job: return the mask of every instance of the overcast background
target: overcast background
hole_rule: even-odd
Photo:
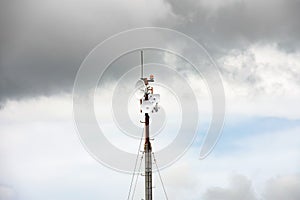
[[[126,199],[128,192],[131,176],[113,171],[96,162],[83,148],[76,133],[72,115],[72,88],[76,73],[85,57],[96,45],[112,35],[128,29],[149,26],[158,26],[178,30],[190,36],[205,46],[219,66],[224,82],[227,104],[227,115],[222,137],[212,154],[204,160],[198,160],[200,144],[196,142],[181,160],[161,172],[170,199],[207,200],[300,200],[300,111],[299,107],[300,93],[300,0],[269,0],[265,1],[251,0],[190,0],[184,1],[146,0],[24,0],[0,0],[0,175],[0,200],[41,200]],[[157,176],[154,180],[155,187],[154,192],[156,199],[163,199],[163,192]],[[141,177],[135,199],[141,199],[143,195],[143,182]]]

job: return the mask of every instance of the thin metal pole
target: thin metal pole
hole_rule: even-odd
[[[144,62],[143,51],[141,51],[141,80],[144,76],[144,68],[143,70],[144,66]]]

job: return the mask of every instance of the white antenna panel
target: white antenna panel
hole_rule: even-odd
[[[150,94],[149,100],[150,102],[156,104],[160,102],[160,95],[158,94],[152,94],[151,96]]]
[[[151,102],[147,100],[144,100],[141,105],[142,114],[143,113],[151,113],[154,108],[155,105]]]

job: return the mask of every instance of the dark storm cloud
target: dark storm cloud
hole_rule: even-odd
[[[13,2],[7,1],[2,3],[1,10],[1,24],[0,73],[0,100],[2,101],[8,98],[19,98],[38,94],[45,95],[54,93],[60,91],[69,90],[80,63],[91,46],[91,41],[95,41],[95,37],[90,40],[82,41],[87,36],[83,36],[86,29],[80,30],[77,26],[84,25],[80,21],[73,24],[57,17],[54,17],[55,13],[44,13],[34,6],[33,2]]]
[[[0,28],[1,33],[0,38],[0,103],[8,99],[17,99],[25,97],[30,97],[38,95],[47,95],[56,94],[62,92],[71,92],[76,73],[81,63],[85,57],[96,45],[112,35],[124,30],[140,26],[150,26],[158,20],[158,24],[166,18],[167,19],[170,11],[168,6],[162,1],[158,0],[152,6],[146,1],[138,1],[131,5],[124,1],[117,1],[75,0],[76,1],[68,0],[62,1],[56,0],[36,1],[38,0],[15,1],[5,1],[1,1],[0,11],[1,15]]]
[[[172,28],[186,33],[207,46],[212,54],[222,53],[234,48],[244,48],[253,43],[260,42],[276,42],[287,50],[292,50],[299,44],[300,30],[300,11],[300,1],[252,1],[232,0],[225,4],[222,0],[212,1],[197,1],[193,0],[183,1],[135,1],[131,3],[125,1],[67,0],[63,1],[53,0],[40,1],[36,0],[15,1],[1,0],[0,5],[0,102],[10,99],[15,99],[40,95],[49,95],[61,92],[71,92],[75,76],[81,62],[93,47],[111,35],[130,28],[145,26],[160,26]]]
[[[215,51],[225,52],[229,49],[236,48],[240,49],[245,48],[249,45],[257,42],[266,43],[276,43],[288,51],[294,50],[299,46],[300,36],[300,24],[298,19],[300,19],[300,1],[292,0],[274,0],[260,1],[256,0],[252,1],[238,0],[223,1],[217,0],[212,1],[206,0],[198,1],[194,0],[182,1],[178,0],[174,1],[168,1],[172,6],[174,13],[181,17],[181,23],[177,28],[206,44]]]

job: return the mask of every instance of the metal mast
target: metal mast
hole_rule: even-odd
[[[144,78],[144,69],[143,62],[144,64],[143,55],[143,51],[141,51],[141,79],[143,82],[144,86],[143,90],[144,94],[141,100],[140,98],[141,109],[140,111],[145,115],[144,128],[145,142],[144,146],[145,158],[145,200],[152,200],[152,150],[149,133],[149,113],[153,113],[158,111],[159,107],[158,108],[158,103],[160,99],[160,95],[158,94],[153,94],[153,89],[150,85],[149,87],[149,82],[154,82],[154,76],[150,74],[150,78]]]
[[[151,159],[152,149],[151,144],[149,136],[149,114],[147,113],[145,113],[145,129],[144,127],[145,133],[145,142],[144,146],[145,156],[145,200],[152,200],[152,157]],[[148,95],[145,95],[145,100],[148,100]]]

